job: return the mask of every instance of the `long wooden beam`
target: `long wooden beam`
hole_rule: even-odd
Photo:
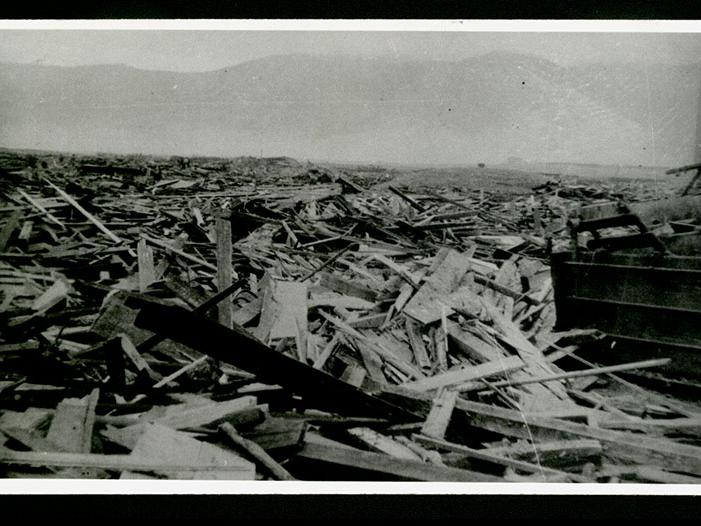
[[[645,464],[662,465],[669,469],[701,476],[701,447],[682,444],[665,439],[655,438],[632,433],[613,431],[553,418],[533,416],[526,417],[517,411],[466,400],[458,399],[456,409],[465,411],[469,417],[472,426],[510,436],[529,439],[532,435],[542,439],[590,438],[600,441],[604,447],[606,454]]]
[[[352,416],[376,416],[405,421],[418,420],[416,416],[401,408],[372,396],[347,383],[343,382],[331,375],[278,352],[264,344],[236,325],[231,330],[212,320],[198,316],[180,307],[162,305],[134,299],[141,309],[135,320],[135,325],[172,339],[219,360],[254,374],[263,382],[280,385],[301,396],[314,407]]]

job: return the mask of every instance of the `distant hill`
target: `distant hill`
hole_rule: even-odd
[[[701,64],[679,66],[592,65],[566,68],[535,56],[493,53],[457,62],[415,61],[296,55],[269,57],[202,74],[146,71],[118,65],[74,67],[0,64],[0,147],[227,156],[255,155],[376,162],[469,164],[478,162],[497,163],[513,156],[532,161],[677,165],[692,160]]]

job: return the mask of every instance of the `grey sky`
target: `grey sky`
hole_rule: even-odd
[[[265,56],[294,53],[317,54],[342,54],[410,59],[456,60],[495,51],[507,51],[534,54],[564,65],[593,61],[600,62],[634,62],[689,63],[701,60],[701,33],[515,33],[447,32],[249,31],[210,31],[56,30],[0,30],[0,62],[32,63],[71,66],[76,65],[121,63],[144,69],[183,71],[203,71],[217,69]]]

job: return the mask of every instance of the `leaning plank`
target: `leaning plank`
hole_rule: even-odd
[[[140,236],[153,245],[160,248],[177,255],[194,263],[196,263],[216,272],[217,270],[217,266],[185,252],[167,243],[144,234]]]
[[[47,179],[44,181],[50,186],[67,202],[75,208],[111,240],[116,243],[122,243],[121,239],[108,229],[94,216],[84,208],[68,194],[57,186]]]
[[[441,389],[438,395],[434,400],[430,411],[420,431],[425,435],[441,439],[445,436],[457,399],[457,392],[445,389]]]
[[[72,289],[69,283],[64,278],[59,278],[32,303],[32,309],[37,311],[44,312],[55,306],[60,302],[68,298],[68,296]]]
[[[31,236],[34,224],[33,220],[26,220],[23,224],[17,239],[25,243],[29,243]]]
[[[457,403],[457,408],[466,412],[470,418],[470,425],[509,436],[530,439],[532,435],[545,440],[556,440],[570,438],[586,438],[598,440],[605,446],[607,454],[640,463],[661,465],[668,469],[701,475],[701,447],[676,443],[670,440],[649,437],[636,434],[602,429],[558,419],[532,416],[527,419],[527,426],[522,414],[517,411],[459,399]]]
[[[398,275],[413,287],[419,289],[418,279],[405,268],[386,257],[380,254],[374,254],[372,258],[388,268],[394,272]]]
[[[419,212],[425,212],[425,208],[415,200],[409,196],[402,192],[397,188],[393,186],[389,185],[388,188],[389,190],[397,195],[408,203],[411,207],[415,209]]]
[[[89,396],[81,400],[69,398],[62,401],[58,405],[46,438],[49,442],[53,442],[62,450],[77,453],[89,453],[91,449],[93,427],[95,420],[95,409],[99,396],[99,391],[96,387]]]
[[[317,444],[307,443],[297,456],[301,457],[359,469],[393,475],[404,479],[411,480],[441,482],[495,482],[503,480],[498,477],[478,472],[448,467],[443,467],[414,460],[402,459],[383,454]]]
[[[241,436],[232,425],[226,423],[221,425],[219,429],[240,449],[250,456],[267,470],[276,480],[295,480],[295,478],[276,461],[262,448],[256,443]]]
[[[168,384],[189,371],[199,366],[207,361],[210,358],[206,355],[201,357],[182,367],[176,371],[158,381],[157,383],[153,385],[153,388],[156,389],[160,388]]]
[[[493,346],[469,332],[464,330],[456,322],[448,321],[448,334],[455,347],[471,358],[481,362],[489,362],[503,357],[504,353],[497,347]]]
[[[65,228],[65,225],[48,211],[48,210],[31,196],[23,191],[23,190],[18,188],[17,190],[19,194],[23,196],[32,206],[41,212],[45,214],[48,219],[59,226]]]
[[[256,396],[245,396],[237,399],[224,402],[215,402],[204,405],[196,405],[155,420],[156,423],[175,429],[183,429],[209,425],[214,424],[226,419],[231,415],[241,411],[249,409],[255,406],[257,402]]]
[[[511,356],[474,366],[469,366],[456,369],[452,369],[434,376],[403,384],[402,387],[422,391],[457,385],[483,378],[487,378],[495,375],[504,374],[524,368],[525,364],[521,358],[517,356]]]
[[[423,378],[425,375],[412,365],[405,361],[399,358],[393,353],[387,350],[344,322],[322,311],[321,310],[320,314],[343,332],[351,336],[363,344],[388,362],[395,366],[405,374],[413,378]]]
[[[573,476],[561,471],[538,465],[497,455],[481,450],[474,449],[466,446],[427,436],[414,434],[412,438],[416,441],[422,444],[444,450],[460,453],[471,458],[489,462],[529,473],[538,473],[544,475],[555,475],[571,477]]]
[[[141,301],[142,307],[135,321],[136,325],[176,340],[216,359],[255,374],[260,381],[283,386],[317,404],[319,409],[327,409],[336,413],[357,416],[374,416],[408,420],[415,419],[414,415],[399,407],[376,398],[328,374],[278,352],[254,338],[241,328],[228,329],[213,321],[196,315],[180,307],[160,305],[152,302]]]
[[[452,309],[446,304],[446,300],[453,291],[458,288],[460,281],[470,267],[468,259],[457,251],[451,250],[433,274],[427,278],[425,282],[414,296],[407,304],[404,309],[405,313],[424,324],[431,323],[441,319],[442,309],[448,308],[447,314],[452,313]]]
[[[128,335],[122,333],[118,335],[120,339],[121,347],[124,353],[134,365],[139,372],[144,372],[154,381],[159,381],[162,377],[157,373],[155,372],[141,355],[131,340]]]
[[[300,282],[290,282],[274,279],[269,277],[265,279],[261,312],[259,325],[254,334],[263,341],[268,341],[283,338],[296,338],[301,327],[303,331],[307,332],[307,284]]]
[[[655,359],[615,365],[568,372],[546,376],[519,380],[506,380],[493,383],[492,387],[514,386],[548,382],[553,381],[579,377],[594,376],[602,374],[638,369],[662,366],[672,361],[668,359]],[[470,383],[460,386],[460,391],[473,391],[485,387],[478,383]]]

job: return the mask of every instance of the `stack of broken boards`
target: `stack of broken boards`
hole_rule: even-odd
[[[334,183],[305,185],[291,178],[262,185],[216,169],[159,167],[170,179],[153,180],[103,175],[79,178],[53,158],[47,169],[16,169],[0,209],[0,362],[0,473],[6,477],[330,480],[629,482],[693,483],[701,480],[701,408],[625,381],[616,372],[659,365],[663,359],[601,368],[577,356],[580,345],[595,345],[600,335],[588,330],[553,332],[555,317],[545,239],[563,240],[568,211],[582,202],[546,192],[523,196],[505,196],[467,189],[411,191],[386,185],[370,189],[362,178],[340,175]]]

